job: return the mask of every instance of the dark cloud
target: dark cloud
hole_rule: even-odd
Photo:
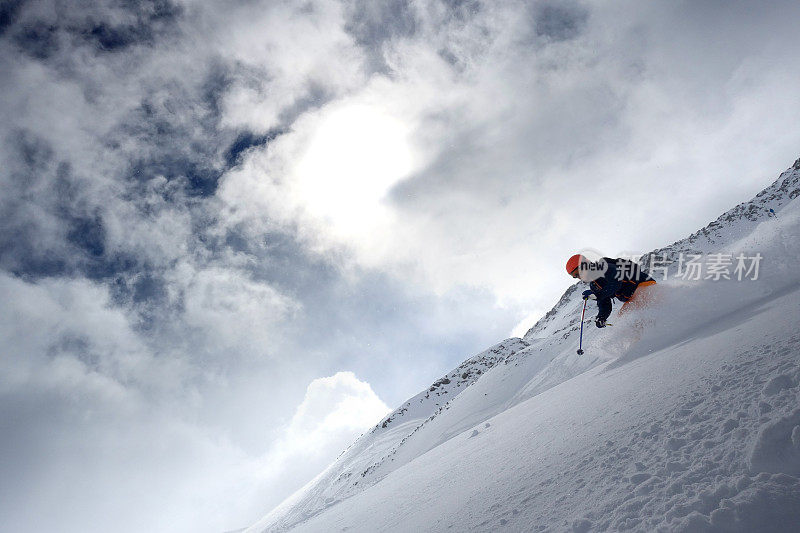
[[[535,5],[533,13],[536,35],[552,41],[561,41],[573,39],[579,35],[587,23],[588,17],[588,11],[578,4],[565,2],[559,3],[542,2]]]
[[[316,293],[328,286],[339,277],[336,266],[326,259],[308,251],[295,236],[287,232],[274,232],[263,234],[259,240],[255,241],[243,231],[236,231],[243,228],[231,228],[226,234],[225,243],[233,252],[246,252],[254,259],[250,272],[254,278],[279,287],[284,291],[301,297]]]
[[[16,31],[13,39],[22,52],[36,59],[45,60],[49,58],[59,50],[60,46],[58,31],[58,27],[49,23],[37,21],[27,24]]]
[[[105,251],[105,230],[102,217],[98,212],[92,214],[73,216],[68,221],[69,225],[69,229],[67,233],[67,241],[91,257],[100,257],[104,255]]]
[[[0,4],[0,37],[2,37],[8,27],[12,25],[15,20],[20,9],[24,2],[24,0],[9,0]]]
[[[219,62],[209,61],[200,79],[173,74],[163,85],[160,72],[153,73],[139,104],[126,113],[127,102],[120,98],[121,122],[93,140],[97,146],[82,146],[81,154],[94,153],[117,159],[120,164],[104,179],[112,181],[122,178],[123,195],[113,198],[99,196],[85,187],[96,179],[83,165],[72,165],[70,150],[53,149],[54,140],[45,140],[43,134],[25,130],[6,132],[12,142],[7,168],[12,169],[9,193],[0,209],[0,264],[17,275],[32,279],[44,276],[83,275],[93,279],[113,279],[143,266],[136,256],[140,253],[118,242],[108,249],[106,210],[132,205],[144,217],[153,214],[151,205],[142,199],[149,182],[162,176],[181,185],[166,189],[162,200],[180,212],[193,197],[211,197],[226,166],[225,145],[231,143],[235,134],[219,127],[221,97],[231,83],[227,68]],[[114,79],[107,89],[102,78],[97,77],[102,68],[117,65],[98,58],[95,65],[74,62],[81,48],[88,46],[99,52],[128,53],[128,49],[141,44],[151,48],[167,33],[169,39],[182,35],[178,22],[184,8],[170,2],[160,0],[141,2],[130,1],[94,3],[91,10],[68,2],[42,7],[33,4],[10,6],[4,11],[13,43],[27,55],[38,60],[53,60],[53,67],[65,83],[86,87],[84,94],[94,94],[88,101],[115,99]],[[135,75],[142,56],[132,56],[123,75]],[[71,103],[58,112],[69,118]],[[58,124],[59,115],[48,118]]]
[[[249,131],[235,131],[220,125],[222,99],[235,79],[234,66],[227,66],[213,59],[198,85],[194,86],[176,77],[164,85],[154,87],[142,100],[139,106],[130,113],[106,142],[111,148],[120,146],[131,137],[137,140],[134,152],[125,155],[130,162],[129,179],[142,185],[157,177],[164,177],[169,181],[177,181],[189,196],[210,197],[215,193],[221,177],[225,172],[239,163],[240,156],[249,149],[263,147],[283,132],[282,128],[260,133]]]
[[[443,0],[442,3],[447,9],[448,16],[462,23],[466,22],[473,18],[481,12],[483,7],[480,0]]]
[[[14,132],[11,141],[16,149],[24,168],[11,175],[15,182],[22,184],[37,179],[39,173],[45,171],[52,162],[54,153],[51,146],[44,140],[33,135],[29,132],[24,130]]]
[[[142,44],[153,45],[159,35],[175,31],[177,21],[184,10],[178,5],[167,0],[155,0],[137,1],[129,0],[119,4],[131,21],[120,24],[115,24],[102,20],[86,19],[85,26],[68,28],[73,32],[78,33],[90,43],[100,50],[108,52],[115,52],[123,50],[130,46]]]
[[[71,53],[74,46],[87,46],[99,53],[109,52],[116,53],[137,45],[154,46],[158,39],[166,35],[175,35],[177,28],[177,22],[184,11],[180,6],[167,0],[95,2],[89,11],[79,2],[61,2],[48,9],[37,9],[35,5],[26,10],[20,2],[11,2],[0,11],[0,36],[8,27],[19,50],[35,59],[46,60],[63,50],[67,54]]]
[[[209,94],[210,90],[205,86],[206,98],[193,101],[191,94],[187,94],[184,87],[177,85],[163,93],[157,93],[146,97],[115,134],[115,138],[135,138],[138,142],[135,153],[130,156],[132,161],[130,175],[133,180],[144,183],[161,175],[170,181],[181,180],[187,192],[192,195],[209,196],[214,193],[223,170],[219,159],[221,150],[217,143],[228,137],[217,129],[216,102]]]
[[[13,156],[19,156],[13,163],[9,162],[10,181],[5,184],[6,195],[0,205],[0,264],[7,271],[30,280],[56,276],[86,276],[91,279],[106,278],[117,272],[116,259],[106,254],[106,230],[101,206],[88,196],[81,180],[73,174],[71,163],[57,158],[51,144],[27,131],[17,131],[11,144]]]
[[[60,232],[62,226],[52,219],[63,207],[58,205],[60,198],[46,187],[48,181],[59,185],[68,166],[59,165],[54,156],[54,151],[48,142],[26,131],[14,131],[8,140],[12,160],[6,162],[8,180],[4,185],[4,194],[0,202],[0,264],[5,269],[19,275],[56,275],[65,273],[67,263],[60,248],[53,248],[54,242],[59,240],[60,236],[53,238],[47,233]],[[50,217],[38,216],[41,210],[49,211]],[[47,231],[51,225],[53,230]]]
[[[248,150],[264,146],[281,134],[283,130],[275,130],[264,134],[257,134],[250,131],[246,131],[239,133],[224,154],[224,158],[227,170],[239,164],[243,156]]]
[[[367,56],[368,69],[378,71],[385,71],[387,67],[384,56],[384,46],[394,39],[411,37],[417,31],[418,21],[412,3],[408,0],[394,0],[383,2],[373,2],[369,0],[353,0],[347,3],[348,18],[344,29],[354,36],[355,40],[363,49]]]

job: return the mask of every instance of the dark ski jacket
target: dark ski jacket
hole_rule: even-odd
[[[597,317],[602,320],[606,320],[612,312],[612,298],[616,297],[620,301],[627,302],[633,295],[638,285],[645,281],[653,281],[651,277],[639,267],[637,263],[623,259],[615,259],[603,257],[608,267],[604,275],[590,282],[590,288],[596,297],[599,311]]]

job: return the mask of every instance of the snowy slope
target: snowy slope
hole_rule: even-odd
[[[797,356],[800,340],[788,318],[800,315],[800,295],[796,291],[773,301],[754,318],[744,311],[727,318],[727,325],[685,344],[615,368],[600,366],[522,403],[453,438],[363,492],[298,527],[297,531],[510,531],[565,530],[582,531],[663,530],[674,531],[797,531],[800,524],[800,453],[797,444],[800,422]]]
[[[664,528],[668,530],[745,527],[750,519],[784,526],[775,516],[761,516],[791,504],[788,518],[800,522],[800,483],[800,375],[797,362],[798,270],[794,264],[800,256],[799,161],[753,200],[740,204],[697,233],[657,252],[673,261],[680,253],[758,251],[765,257],[759,281],[660,283],[660,302],[641,316],[649,326],[641,341],[633,320],[615,319],[615,328],[587,330],[586,355],[576,356],[580,285],[571,286],[554,308],[521,339],[509,339],[472,358],[400,407],[343,453],[331,467],[247,531],[310,530],[479,530],[503,528],[520,531],[544,529],[608,530]]]
[[[515,338],[501,342],[470,358],[392,412],[340,455],[336,462],[270,513],[249,531],[274,531],[286,529],[379,481],[385,475],[403,465],[410,458],[406,452],[397,457],[397,451],[424,425],[434,419],[447,407],[448,403],[474,383],[490,368],[506,362],[511,355],[527,347],[527,343],[521,339]],[[435,446],[441,442],[429,442],[421,453]]]

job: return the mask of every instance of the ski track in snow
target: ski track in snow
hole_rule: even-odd
[[[800,526],[800,508],[790,506],[800,504],[800,482],[791,476],[760,473],[754,476],[747,473],[751,463],[772,463],[782,450],[789,457],[800,457],[800,451],[792,442],[793,425],[800,424],[800,414],[797,410],[800,378],[795,355],[800,347],[800,334],[784,342],[760,346],[735,354],[712,373],[700,379],[690,392],[682,394],[664,406],[665,410],[623,428],[616,438],[565,460],[572,465],[560,474],[559,484],[570,487],[573,493],[556,499],[556,507],[533,517],[532,523],[552,524],[547,515],[568,516],[570,506],[558,505],[597,498],[596,487],[603,487],[602,504],[574,521],[571,527],[575,531],[644,529],[686,530],[752,531],[763,523],[776,523],[775,517],[761,516],[758,498],[786,498],[785,523]],[[786,464],[779,460],[771,465],[774,472],[785,471]],[[506,525],[511,519],[504,517],[497,520],[497,525]],[[780,414],[774,423],[767,413]],[[525,504],[534,499],[528,496],[519,502]],[[531,530],[545,530],[549,526],[541,525]],[[478,526],[495,526],[486,520]],[[777,431],[761,430],[761,424]],[[549,479],[539,491],[546,491]],[[591,464],[601,468],[586,468]]]

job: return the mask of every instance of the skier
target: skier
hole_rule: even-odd
[[[647,303],[648,297],[646,287],[657,283],[634,262],[619,258],[615,259],[606,257],[594,262],[582,255],[577,254],[570,257],[566,265],[567,272],[573,277],[589,283],[590,288],[582,293],[583,299],[587,300],[594,294],[598,303],[598,314],[595,319],[595,323],[598,328],[606,327],[606,321],[612,311],[612,297],[624,302],[619,314],[627,312],[632,307],[639,307]]]

